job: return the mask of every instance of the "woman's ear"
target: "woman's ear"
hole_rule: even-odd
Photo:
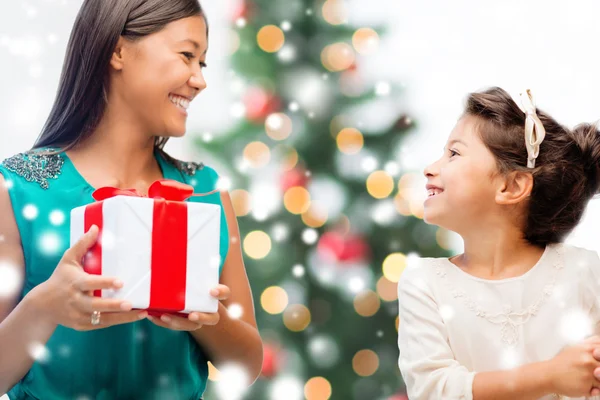
[[[125,45],[125,41],[121,35],[118,41],[117,45],[116,45],[111,58],[110,64],[112,68],[118,71],[122,70],[124,68],[126,47]]]
[[[506,205],[517,204],[523,201],[528,197],[529,197],[533,188],[533,177],[531,173],[527,172],[516,171],[508,174],[504,177],[495,197],[496,203]]]

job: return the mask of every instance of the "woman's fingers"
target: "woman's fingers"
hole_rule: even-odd
[[[220,315],[217,313],[207,313],[193,312],[188,315],[188,319],[193,322],[197,323],[201,323],[203,325],[216,325],[220,319]]]
[[[83,292],[96,290],[109,289],[118,289],[122,287],[122,282],[117,279],[112,277],[108,277],[97,275],[91,275],[84,272],[81,277],[75,283],[75,287],[79,290]]]
[[[132,310],[134,311],[122,312],[107,312],[101,313],[100,317],[100,321],[98,325],[91,325],[91,315],[83,323],[88,326],[88,330],[100,329],[101,328],[134,322],[141,320],[147,317],[148,315],[147,311],[139,310]]]
[[[229,298],[231,294],[230,288],[227,286],[222,284],[210,290],[210,295],[215,298],[219,300],[225,300]]]
[[[130,302],[118,299],[106,299],[98,297],[89,296],[82,293],[78,301],[78,305],[80,309],[86,312],[91,313],[95,311],[104,312],[119,312],[128,311],[132,310],[132,305]]]

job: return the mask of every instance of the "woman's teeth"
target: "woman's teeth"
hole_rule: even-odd
[[[170,98],[171,102],[185,110],[189,109],[190,102],[188,99],[178,96],[173,95],[169,95],[169,100]]]

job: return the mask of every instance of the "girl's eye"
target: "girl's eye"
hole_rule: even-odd
[[[450,154],[450,158],[451,158],[456,155],[459,155],[459,153],[451,149],[449,150]]]

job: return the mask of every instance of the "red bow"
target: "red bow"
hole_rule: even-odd
[[[164,179],[155,181],[148,189],[148,198],[161,199],[172,201],[184,201],[193,195],[194,190],[192,186],[173,180]],[[147,197],[141,195],[134,189],[121,189],[113,187],[103,187],[96,189],[92,195],[96,201],[102,201],[119,195],[137,197]]]

